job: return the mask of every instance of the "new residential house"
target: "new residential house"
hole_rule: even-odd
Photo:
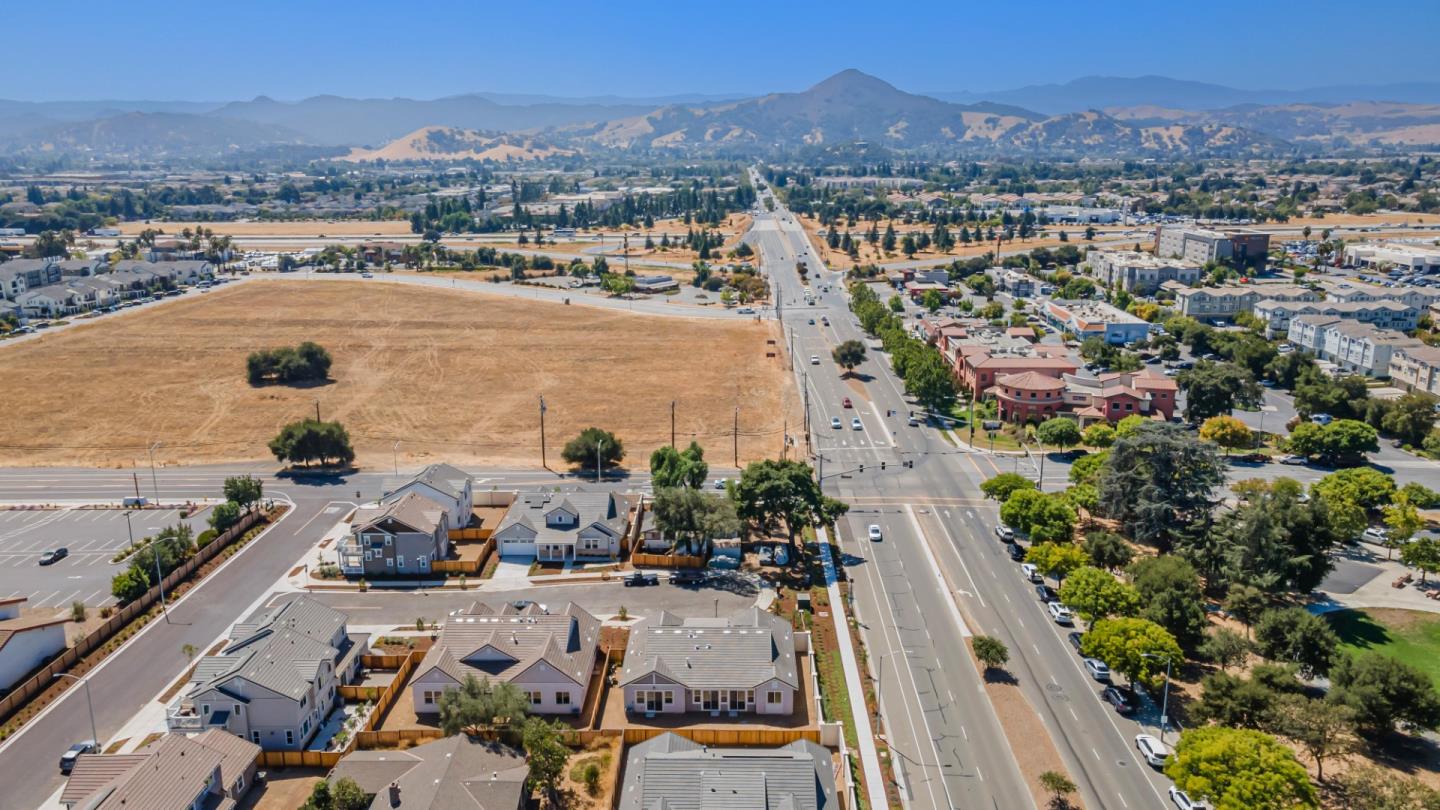
[[[267,750],[304,750],[338,701],[337,687],[354,679],[369,637],[347,634],[346,615],[303,595],[279,606],[262,608],[234,626],[223,649],[200,659],[176,705],[166,713],[170,732],[195,733],[213,728],[243,737]]]
[[[1312,302],[1320,300],[1319,294],[1307,288],[1293,285],[1233,285],[1191,288],[1174,283],[1166,283],[1161,287],[1174,295],[1180,314],[1204,322],[1213,322],[1219,320],[1230,320],[1240,313],[1250,313],[1259,301]]]
[[[497,549],[502,556],[532,556],[542,561],[567,561],[579,559],[612,559],[619,556],[623,537],[627,527],[627,517],[622,500],[614,493],[577,491],[522,494],[512,503],[493,534]]]
[[[69,616],[20,616],[20,611],[28,597],[0,598],[0,692],[7,691],[28,674],[66,649],[65,625]]]
[[[1384,329],[1407,331],[1415,329],[1420,311],[1414,307],[1394,301],[1371,301],[1344,303],[1337,303],[1329,301],[1293,302],[1266,300],[1256,304],[1252,313],[1266,325],[1265,338],[1271,339],[1288,333],[1291,320],[1301,315],[1323,315],[1366,323]]]
[[[1379,329],[1369,324],[1328,315],[1316,314],[1298,316],[1290,321],[1287,338],[1291,343],[1311,353],[1318,359],[1334,363],[1340,370],[1375,377],[1384,377],[1390,374],[1392,356],[1395,349],[1421,347],[1423,342],[1395,331]]]
[[[1202,270],[1201,265],[1187,260],[1159,258],[1150,254],[1132,251],[1092,251],[1087,256],[1086,260],[1100,281],[1107,285],[1139,295],[1151,295],[1167,282],[1175,282],[1188,286],[1199,282]]]
[[[371,799],[370,810],[390,810],[394,808],[434,808],[438,810],[524,810],[529,793],[526,784],[528,767],[522,753],[499,744],[485,742],[461,734],[425,743],[404,751],[384,750],[355,750],[343,757],[327,776],[333,783],[343,778],[350,778]]]
[[[358,508],[352,519],[349,535],[340,542],[337,549],[339,567],[346,576],[412,576],[429,574],[434,560],[447,558],[450,553],[449,531],[451,527],[448,506],[414,490],[404,492],[377,505]]]
[[[1201,265],[1212,261],[1229,263],[1237,267],[1248,266],[1260,273],[1265,268],[1269,246],[1269,234],[1245,230],[1219,231],[1184,225],[1162,225],[1156,231],[1156,255],[1163,258],[1182,258]]]
[[[801,685],[791,623],[754,606],[724,618],[681,618],[667,612],[643,620],[631,629],[619,682],[623,689],[627,711],[646,714],[673,714],[692,712],[775,715],[791,715]]]
[[[58,799],[66,809],[103,810],[222,810],[235,807],[254,783],[259,746],[217,728],[191,737],[174,734],[165,735],[130,754],[88,754],[79,756]]]
[[[429,465],[414,477],[382,498],[381,503],[391,503],[412,492],[417,493],[445,506],[451,528],[465,528],[471,522],[473,507],[473,480],[470,475],[453,466],[444,463]]]
[[[509,603],[498,609],[478,602],[461,612],[448,617],[437,639],[418,666],[411,686],[415,711],[423,716],[438,713],[440,696],[447,690],[458,688],[467,676],[511,683],[529,697],[531,713],[556,714],[578,714],[584,705],[596,664],[601,621],[573,603],[556,613],[547,612],[541,605],[531,602],[521,608]]]
[[[623,784],[619,786],[618,810],[837,810],[842,805],[836,793],[835,768],[830,750],[807,740],[798,740],[778,748],[719,748],[696,743],[673,733],[666,733],[631,747],[626,754]]]
[[[1392,351],[1389,372],[1391,383],[1412,392],[1421,392],[1440,397],[1440,347],[1422,345],[1397,347]]]

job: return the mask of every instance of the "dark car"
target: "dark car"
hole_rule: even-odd
[[[98,753],[100,749],[98,742],[93,740],[89,740],[71,745],[60,759],[60,769],[62,774],[70,774],[79,755]]]
[[[1083,633],[1079,632],[1071,632],[1067,634],[1067,639],[1076,652],[1080,652],[1083,638]]]
[[[1053,588],[1045,584],[1040,584],[1035,586],[1035,592],[1042,603],[1050,603],[1058,600],[1058,595]]]
[[[685,570],[678,570],[670,573],[668,578],[669,584],[683,586],[701,584],[707,580],[707,573],[703,571]]]
[[[49,565],[55,563],[68,556],[68,549],[65,547],[60,547],[53,550],[45,552],[40,558],[39,565]]]
[[[1270,462],[1270,457],[1263,453],[1255,452],[1232,457],[1234,460],[1249,463],[1262,464]]]
[[[1007,546],[1007,550],[1011,559],[1015,561],[1020,562],[1025,559],[1025,551],[1019,544],[1013,543],[1009,543]]]
[[[1134,712],[1135,708],[1134,703],[1126,692],[1117,687],[1111,686],[1103,690],[1100,696],[1102,700],[1110,704],[1118,714],[1128,715]]]
[[[626,587],[658,585],[659,580],[657,574],[646,572],[637,571],[624,578],[623,582]]]

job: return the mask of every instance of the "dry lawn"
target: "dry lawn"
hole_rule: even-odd
[[[105,319],[0,350],[0,381],[8,413],[0,429],[0,465],[132,466],[145,456],[145,446],[160,440],[156,463],[209,463],[269,458],[265,444],[285,422],[313,414],[318,403],[324,418],[342,420],[351,434],[361,465],[389,466],[396,440],[405,460],[505,465],[539,464],[538,396],[547,398],[548,461],[558,468],[563,443],[591,424],[612,430],[626,443],[628,466],[644,467],[650,450],[670,440],[671,400],[677,401],[677,441],[699,440],[714,465],[730,465],[732,422],[739,407],[740,462],[778,454],[785,408],[798,425],[796,398],[782,357],[766,358],[766,340],[774,337],[773,324],[662,317],[403,285],[326,284],[262,280],[223,289],[199,298]],[[251,387],[245,380],[245,357],[257,349],[290,345],[309,339],[326,347],[335,359],[329,384],[311,388]]]
[[[147,229],[157,229],[168,235],[177,235],[187,228],[194,230],[201,227],[220,235],[243,236],[317,236],[321,234],[328,236],[412,236],[408,220],[369,221],[363,220],[246,221],[228,222],[174,222],[153,220],[121,222],[118,226],[125,237],[133,237]]]

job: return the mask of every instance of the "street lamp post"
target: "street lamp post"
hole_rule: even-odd
[[[83,685],[85,690],[90,723],[92,730],[92,738],[99,746],[100,740],[97,730],[93,708],[93,703],[89,686],[88,681],[67,673],[55,673],[51,680],[65,678],[73,680]]]
[[[397,439],[392,447],[392,460],[394,468],[394,473],[398,478],[398,448],[401,442],[402,441]]]
[[[124,514],[127,524],[127,534],[129,538],[129,546],[132,550],[134,546],[133,531],[131,520],[131,510],[126,510]]]
[[[158,448],[162,446],[162,442],[157,441],[148,447],[147,451],[149,458],[152,475],[152,486],[154,490],[157,503],[160,501],[160,494],[158,488],[158,482],[154,459],[154,451]]]
[[[1163,659],[1166,663],[1166,673],[1162,693],[1162,713],[1160,721],[1160,739],[1163,744],[1165,733],[1168,727],[1168,685],[1171,673],[1172,659],[1168,656],[1147,653],[1143,653],[1141,657],[1152,659]]]
[[[603,440],[597,440],[596,457],[597,466],[596,475],[596,483],[598,484],[601,479],[601,456],[603,445]]]

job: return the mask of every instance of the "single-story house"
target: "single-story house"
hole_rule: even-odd
[[[66,649],[66,636],[64,627],[69,616],[20,616],[20,610],[28,597],[0,598],[0,691],[8,690],[28,674]]]
[[[192,737],[176,734],[167,734],[130,754],[87,754],[79,756],[58,801],[68,810],[78,807],[90,810],[186,810],[233,808],[254,782],[260,747],[236,735],[217,729],[211,729]]]
[[[618,810],[827,810],[837,810],[842,805],[837,793],[833,760],[830,750],[807,740],[799,740],[777,748],[721,748],[699,744],[673,733],[666,733],[631,747],[626,754],[623,785],[619,786]]]
[[[502,556],[532,556],[542,561],[564,561],[580,559],[614,559],[620,555],[622,540],[629,522],[622,500],[616,493],[575,491],[522,494],[512,503],[493,534],[497,549]]]
[[[333,782],[349,777],[371,799],[370,810],[390,810],[394,808],[439,808],[443,810],[521,810],[526,806],[528,766],[521,752],[499,744],[480,741],[461,734],[433,741],[405,750],[355,750],[343,757],[327,777]]]

